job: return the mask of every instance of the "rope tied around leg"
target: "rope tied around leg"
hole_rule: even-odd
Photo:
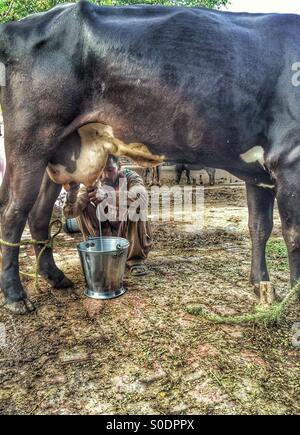
[[[57,236],[61,233],[63,226],[63,222],[59,219],[52,221],[49,227],[49,231],[50,237],[48,240],[42,241],[38,241],[31,239],[22,241],[18,243],[13,243],[0,239],[0,245],[5,247],[18,248],[25,246],[31,246],[44,245],[39,254],[37,258],[35,272],[33,273],[26,273],[20,271],[20,275],[24,276],[28,276],[35,279],[35,289],[38,291],[40,288],[39,284],[40,264],[41,259],[45,251],[49,248],[53,249],[55,240]],[[51,235],[52,230],[54,226],[58,227],[55,233]]]
[[[285,309],[290,303],[292,299],[295,295],[300,295],[300,280],[288,293],[281,303],[275,303],[269,308],[262,308],[261,306],[257,306],[255,311],[256,312],[242,315],[230,316],[223,316],[210,313],[201,306],[197,306],[187,307],[186,310],[189,314],[201,316],[204,319],[212,322],[218,324],[239,325],[247,323],[261,323],[270,324],[278,322],[282,316]]]

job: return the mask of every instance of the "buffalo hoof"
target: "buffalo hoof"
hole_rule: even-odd
[[[254,292],[257,297],[260,298],[260,284],[253,284]]]
[[[16,302],[5,302],[3,306],[6,309],[10,312],[17,315],[23,315],[31,313],[36,309],[33,303],[33,302],[28,299],[26,299]]]
[[[285,295],[281,293],[275,288],[274,291],[274,301],[278,303],[282,302],[285,296]],[[262,298],[261,297],[261,295],[260,284],[252,284],[254,289],[254,292],[258,299]]]
[[[52,282],[51,285],[52,285],[54,289],[65,289],[69,288],[74,287],[74,283],[68,278],[65,276],[64,275],[63,279],[58,282]]]

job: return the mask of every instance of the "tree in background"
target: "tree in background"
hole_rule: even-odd
[[[17,20],[30,14],[47,10],[58,4],[67,2],[68,0],[63,1],[57,0],[0,0],[0,22],[5,22],[13,20]],[[115,6],[139,4],[155,4],[177,6],[203,6],[211,8],[217,8],[224,6],[230,2],[230,0],[156,0],[102,0],[98,1],[94,0],[93,2],[100,5],[106,5]]]

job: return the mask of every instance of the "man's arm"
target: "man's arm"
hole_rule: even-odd
[[[128,197],[129,201],[133,202],[137,200],[139,198],[141,199],[142,203],[146,204],[148,199],[148,194],[143,180],[141,176],[139,176],[136,172],[130,171],[127,176],[128,182]]]
[[[63,210],[64,216],[68,219],[79,217],[81,213],[85,210],[90,201],[87,188],[84,187],[80,189],[80,186],[76,184],[73,184],[67,194],[66,201]]]

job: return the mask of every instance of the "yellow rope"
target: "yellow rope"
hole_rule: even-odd
[[[48,240],[42,241],[37,241],[32,239],[28,240],[24,240],[19,243],[13,243],[5,241],[0,238],[0,245],[8,247],[17,248],[24,246],[29,246],[44,245],[39,254],[37,258],[35,273],[26,273],[20,271],[20,275],[24,276],[28,276],[35,279],[35,287],[37,291],[40,289],[39,283],[40,263],[43,254],[44,254],[45,250],[49,248],[53,248],[55,239],[60,233],[62,229],[63,225],[61,220],[57,219],[52,222],[49,227],[49,231],[50,237]],[[51,236],[52,229],[56,224],[58,227],[57,231]]]
[[[244,314],[245,315],[226,316],[218,315],[211,313],[207,312],[203,307],[199,306],[191,306],[186,308],[186,311],[190,314],[199,316],[211,322],[219,324],[241,325],[247,323],[263,323],[268,324],[277,323],[282,316],[285,309],[290,303],[292,299],[295,295],[300,295],[300,280],[288,293],[287,295],[281,303],[274,303],[271,307],[267,308],[257,307],[254,313]]]

